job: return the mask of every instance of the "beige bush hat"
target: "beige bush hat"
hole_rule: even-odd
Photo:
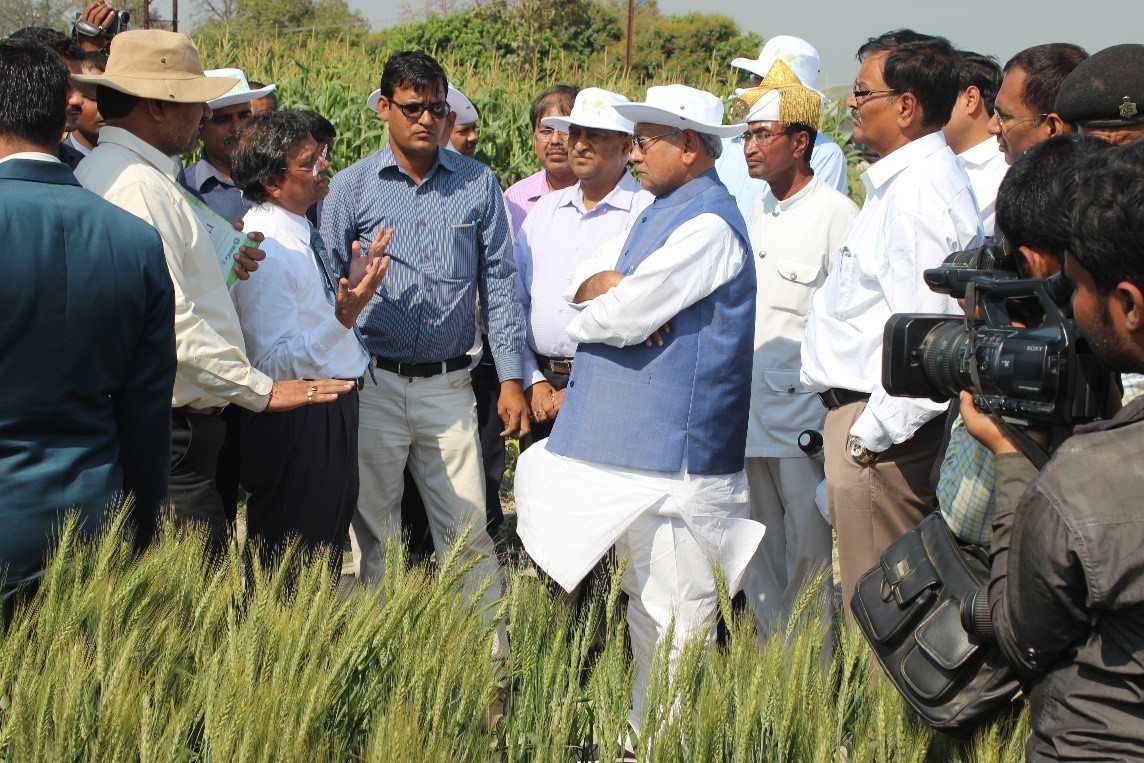
[[[94,98],[96,85],[101,85],[137,97],[180,103],[204,103],[224,95],[238,84],[237,78],[205,76],[197,49],[190,38],[182,34],[161,30],[148,29],[124,31],[113,38],[106,70],[100,75],[70,75],[71,83],[84,95]]]

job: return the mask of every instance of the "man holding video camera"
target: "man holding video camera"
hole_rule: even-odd
[[[1135,400],[1110,419],[1078,427],[1039,474],[999,421],[978,412],[969,393],[961,392],[961,410],[967,429],[995,455],[997,504],[991,553],[992,580],[963,604],[963,622],[984,641],[996,640],[1025,684],[1031,703],[1033,732],[1026,749],[1028,760],[1144,760],[1144,739],[1138,729],[1144,710],[1144,516],[1139,509],[1144,483],[1144,399]],[[1075,320],[1099,359],[1111,370],[1144,373],[1144,144],[1099,151],[1077,166],[1071,249],[1064,259],[1064,273],[1075,285],[1072,303]]]

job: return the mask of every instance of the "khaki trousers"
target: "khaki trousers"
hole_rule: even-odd
[[[881,554],[891,543],[936,509],[936,498],[930,483],[931,471],[942,441],[944,416],[938,416],[923,426],[907,441],[890,447],[869,464],[859,465],[849,454],[847,444],[850,428],[865,408],[866,402],[856,402],[828,412],[824,429],[824,448],[828,503],[837,538],[843,604],[848,618],[852,617],[849,604],[859,578],[880,562]]]

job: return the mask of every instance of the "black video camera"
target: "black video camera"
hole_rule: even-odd
[[[73,22],[73,36],[81,35],[86,37],[95,38],[104,37],[109,40],[116,35],[129,29],[130,12],[122,9],[114,9],[112,17],[112,23],[106,30],[99,26],[81,18],[78,11]]]
[[[976,319],[928,314],[895,314],[886,322],[883,344],[883,385],[890,395],[948,400],[966,389],[974,390],[978,409],[992,411],[1018,424],[1068,424],[1094,420],[1106,414],[1111,393],[1115,389],[1112,373],[1101,366],[1070,315],[1071,284],[1059,273],[1047,279],[1019,278],[1016,258],[1009,256],[1005,245],[994,245],[952,254],[941,267],[925,271],[925,280],[933,291],[967,298],[966,315],[981,315]]]

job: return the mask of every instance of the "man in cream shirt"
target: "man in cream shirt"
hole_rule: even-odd
[[[830,565],[831,533],[815,502],[816,489],[823,479],[822,462],[800,451],[798,438],[804,430],[821,431],[826,411],[818,396],[800,382],[800,347],[813,294],[823,285],[858,210],[852,201],[822,180],[810,165],[821,108],[819,93],[803,85],[785,62],[777,61],[756,89],[747,90],[733,104],[746,119],[747,129],[740,138],[750,176],[767,181],[767,192],[755,202],[748,226],[757,283],[757,293],[750,417],[748,424],[745,468],[750,488],[751,516],[769,528],[744,578],[744,592],[757,620],[760,641],[783,628],[792,605],[810,576]]]
[[[211,547],[218,550],[225,541],[230,524],[214,479],[227,425],[217,415],[230,402],[252,411],[286,410],[307,404],[331,402],[352,387],[352,383],[334,380],[276,382],[250,365],[233,305],[209,233],[176,181],[179,165],[173,157],[197,147],[201,121],[212,114],[206,102],[230,90],[238,80],[205,77],[195,45],[185,35],[159,30],[134,30],[117,34],[103,75],[71,75],[72,83],[85,94],[96,97],[105,121],[99,143],[75,174],[83,185],[114,204],[151,224],[160,234],[175,293],[175,327],[178,364],[172,402],[173,450],[169,497],[178,521],[201,521],[208,529]],[[236,258],[235,271],[239,278],[247,278],[264,254],[247,246]]]
[[[981,244],[982,227],[969,179],[941,134],[957,96],[957,53],[945,39],[909,34],[917,41],[901,44],[896,32],[870,40],[858,53],[862,62],[849,103],[854,119],[854,137],[882,157],[862,177],[868,196],[822,289],[815,296],[802,347],[802,380],[820,394],[829,409],[823,429],[827,499],[837,538],[843,600],[849,602],[859,576],[877,564],[885,547],[935,509],[929,476],[943,435],[941,414],[947,406],[926,400],[889,397],[881,383],[883,325],[892,313],[958,313],[955,300],[927,289],[922,271],[940,265],[950,253]]]

